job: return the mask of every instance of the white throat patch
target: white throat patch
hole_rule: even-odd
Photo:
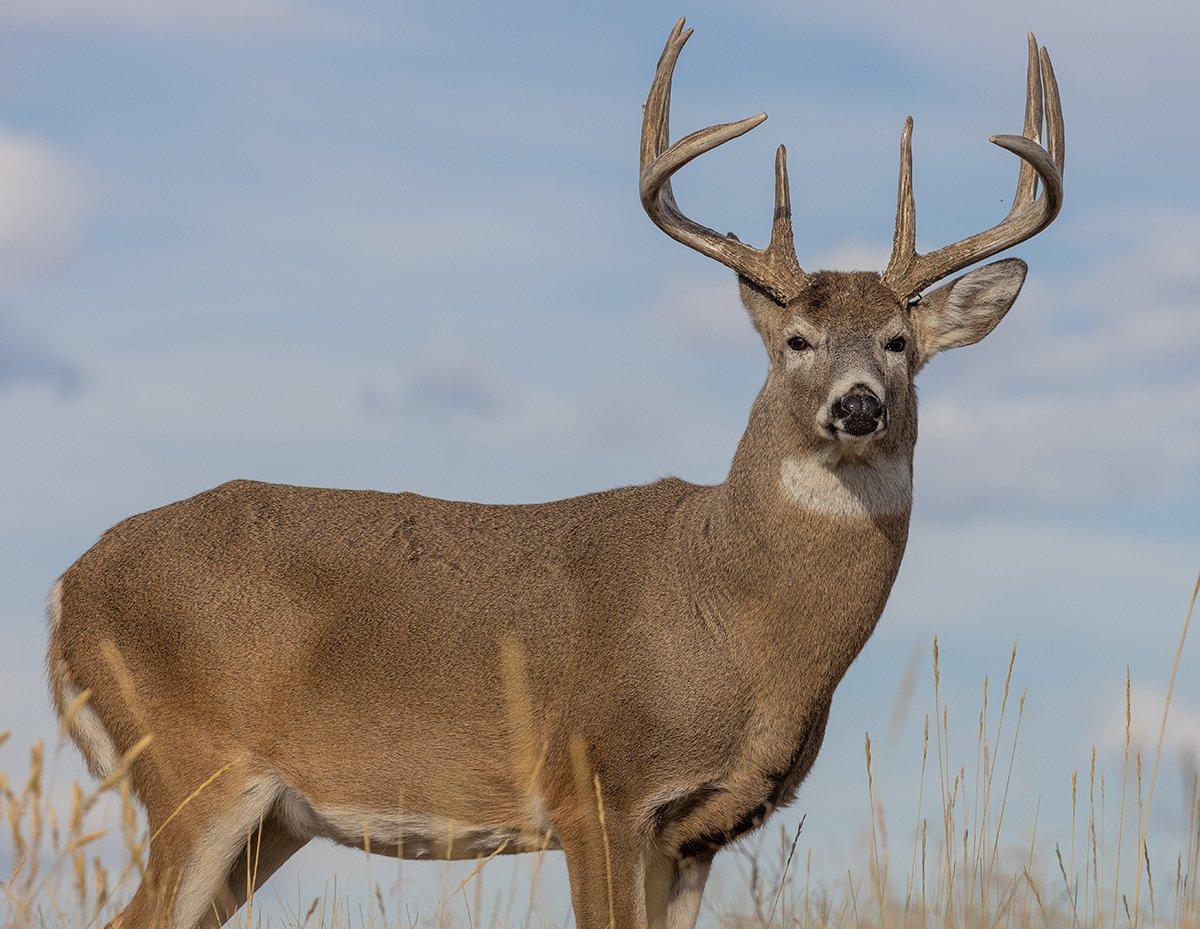
[[[873,516],[901,514],[910,509],[912,502],[911,466],[905,458],[897,457],[868,462],[846,461],[833,467],[817,455],[785,457],[781,466],[781,485],[786,498],[803,509],[826,516],[845,518],[868,518]]]

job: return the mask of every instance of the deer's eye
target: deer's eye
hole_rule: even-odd
[[[810,344],[807,340],[800,336],[796,335],[789,338],[786,343],[788,348],[794,351],[798,352],[807,350],[811,348]]]
[[[885,345],[885,349],[890,352],[900,353],[904,351],[907,345],[907,342],[904,336],[896,336]]]

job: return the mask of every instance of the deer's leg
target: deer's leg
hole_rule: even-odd
[[[694,929],[700,910],[702,896],[711,867],[712,855],[679,858],[655,852],[647,856],[645,872],[645,890],[647,921],[648,929]]]
[[[231,771],[229,779],[214,785],[208,792],[194,796],[185,804],[182,798],[171,803],[144,795],[152,838],[148,867],[130,903],[110,925],[108,929],[198,929],[221,923],[214,921],[233,912],[221,913],[221,907],[231,899],[230,874],[232,865],[261,822],[268,818],[279,791],[278,781],[270,776],[235,776]]]
[[[631,825],[614,821],[610,818],[603,829],[596,829],[594,819],[585,828],[558,830],[567,862],[576,929],[642,929],[646,925],[643,881],[642,850]]]
[[[170,863],[177,859],[167,847],[167,843],[163,843],[151,852],[149,863],[131,900],[118,915],[106,925],[106,929],[132,929],[139,926],[156,927],[169,925],[170,913],[179,878],[179,867]]]
[[[201,925],[206,929],[215,929],[225,924],[268,879],[294,854],[307,843],[307,838],[297,837],[276,814],[270,814],[244,839],[241,848],[228,871],[225,886],[217,891]]]

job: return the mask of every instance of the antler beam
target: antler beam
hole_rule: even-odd
[[[1059,214],[1063,200],[1063,173],[1065,158],[1065,135],[1059,92],[1049,54],[1029,33],[1026,110],[1023,136],[1005,135],[990,136],[990,141],[1023,159],[1011,209],[1001,224],[925,255],[915,252],[916,215],[912,183],[911,116],[906,121],[901,140],[901,157],[896,221],[892,254],[882,281],[903,301],[942,278],[1030,238],[1046,228]],[[1040,142],[1044,111],[1049,152]],[[1043,189],[1041,197],[1035,197],[1039,179]]]
[[[671,176],[691,160],[753,129],[767,118],[766,113],[696,131],[671,145],[669,139],[669,108],[674,68],[684,45],[692,34],[681,19],[675,24],[660,59],[644,110],[641,150],[640,197],[646,212],[658,227],[681,243],[724,264],[786,305],[807,285],[808,276],[799,265],[794,249],[785,147],[778,147],[775,164],[775,208],[770,243],[762,251],[746,245],[732,235],[724,236],[682,214],[671,189]]]

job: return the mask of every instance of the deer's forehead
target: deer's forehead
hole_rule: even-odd
[[[900,316],[901,310],[894,295],[882,285],[878,274],[871,272],[817,272],[812,283],[789,308],[793,316],[828,329],[874,329],[885,325]]]

